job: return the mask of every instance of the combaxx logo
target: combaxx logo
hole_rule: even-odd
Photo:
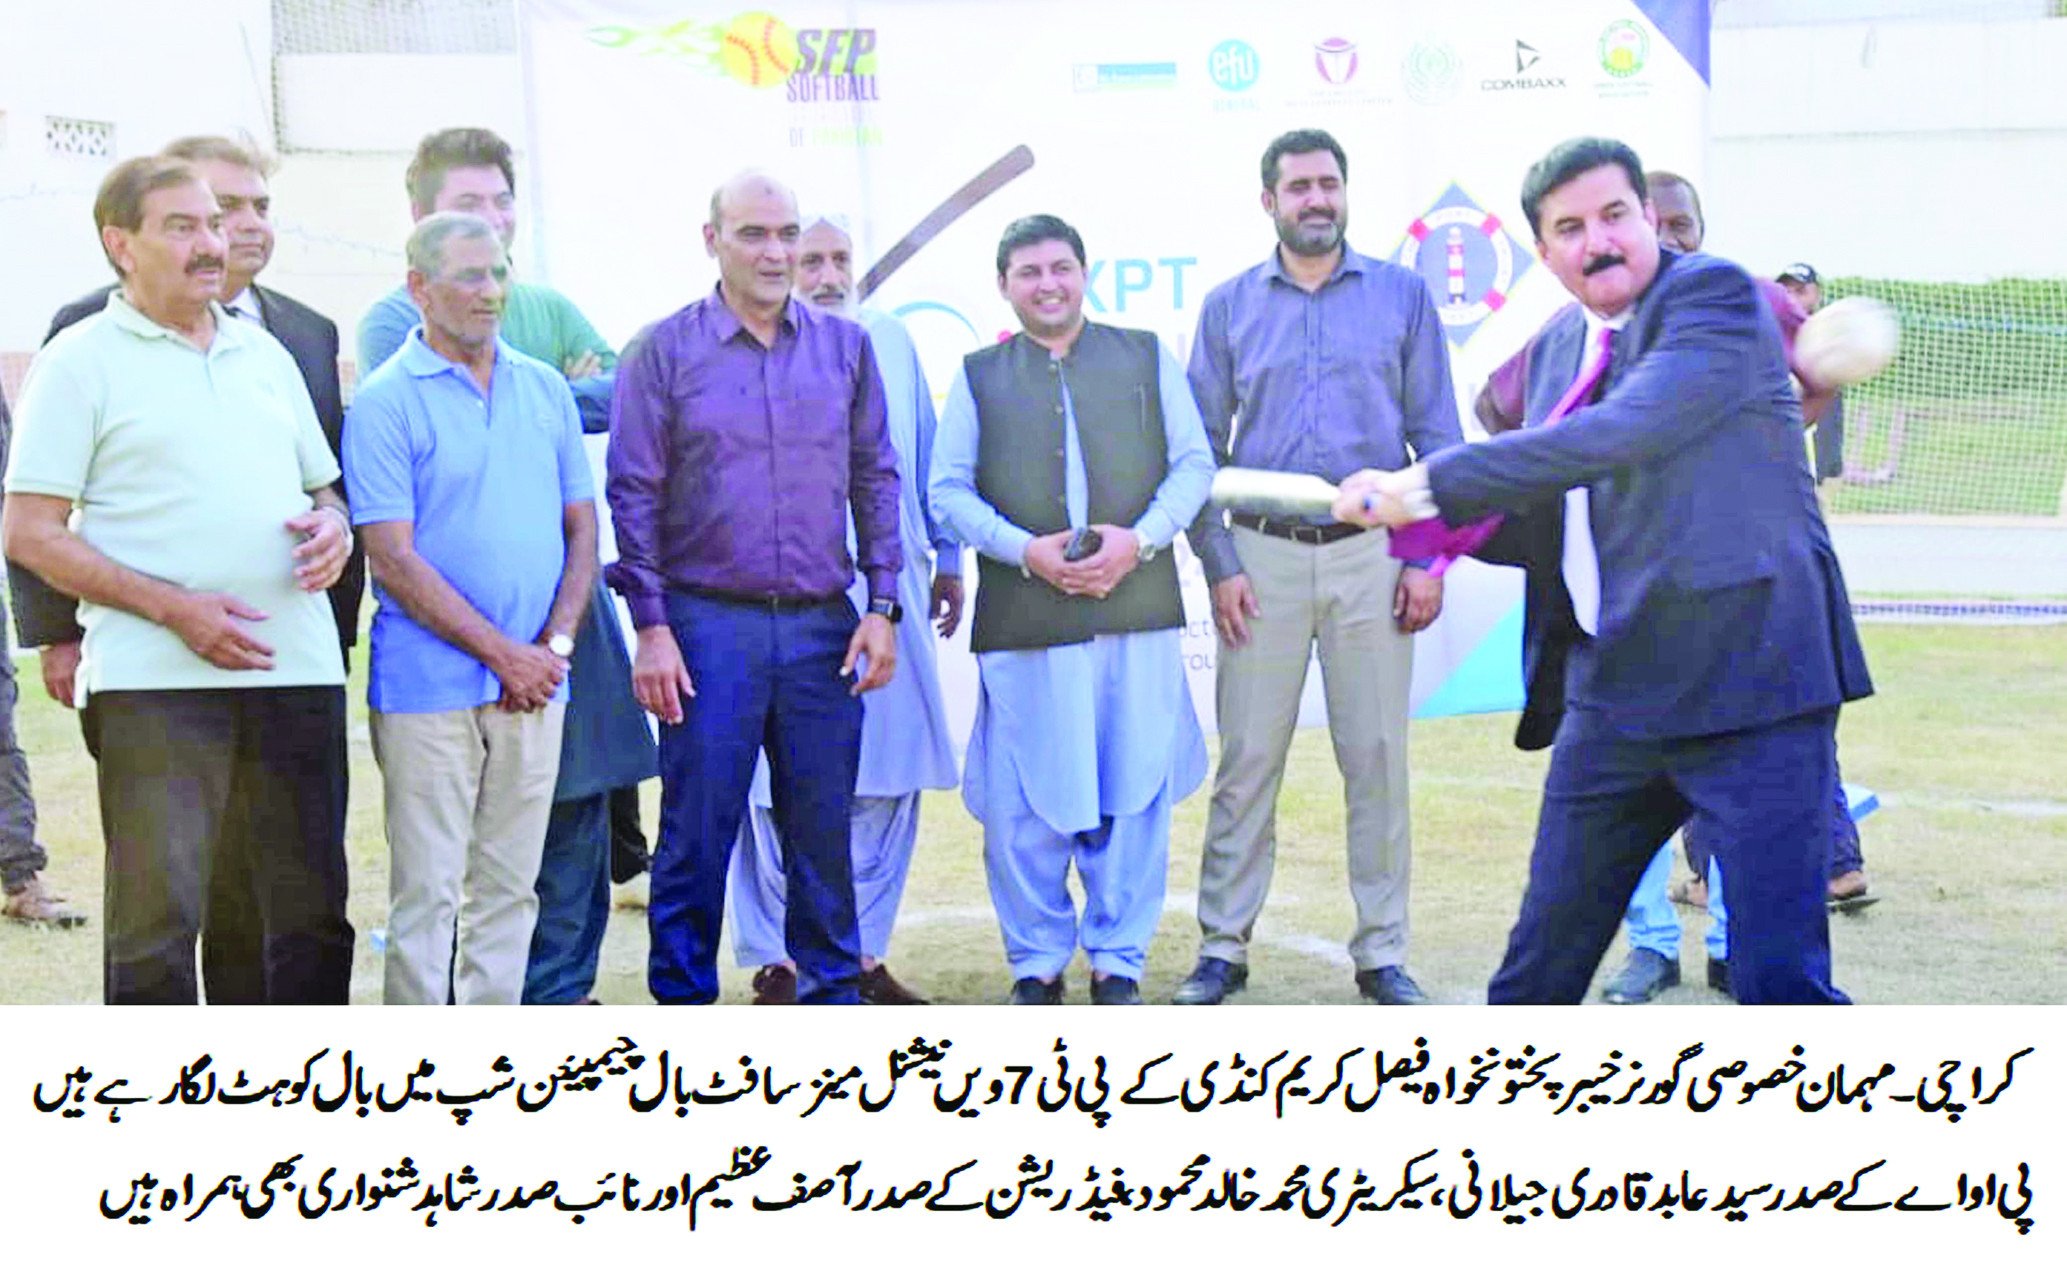
[[[1500,92],[1561,90],[1567,87],[1564,76],[1551,74],[1553,67],[1543,66],[1543,57],[1538,49],[1526,41],[1516,37],[1513,41],[1513,74],[1482,78],[1479,87],[1482,92]]]

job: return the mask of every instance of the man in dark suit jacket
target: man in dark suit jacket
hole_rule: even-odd
[[[335,323],[296,300],[256,284],[254,278],[269,261],[274,242],[266,180],[269,162],[229,138],[205,137],[181,138],[163,152],[196,165],[214,191],[224,215],[224,233],[228,241],[222,301],[234,315],[264,327],[289,351],[300,369],[327,441],[341,455],[343,406],[338,370],[339,338]],[[70,705],[82,633],[75,618],[76,601],[11,563],[8,568],[21,644],[42,649],[44,686],[53,698]],[[346,658],[356,641],[364,578],[364,553],[356,547],[344,573],[328,593]],[[45,340],[103,309],[115,286],[110,284],[68,304],[57,311]]]
[[[1721,259],[1661,251],[1639,160],[1620,142],[1583,138],[1561,145],[1529,172],[1522,198],[1541,256],[1582,305],[1542,335],[1526,396],[1530,428],[1444,452],[1400,473],[1363,472],[1346,482],[1337,517],[1398,526],[1435,515],[1456,526],[1501,511],[1525,512],[1538,560],[1561,565],[1566,605],[1528,648],[1533,673],[1564,661],[1564,698],[1521,915],[1488,993],[1493,1003],[1577,1003],[1584,995],[1638,878],[1656,847],[1693,813],[1710,825],[1731,887],[1730,951],[1733,991],[1742,1003],[1847,1003],[1831,982],[1824,877],[1829,854],[1837,707],[1872,692],[1840,572],[1801,457],[1799,414],[1778,330],[1748,274]]]
[[[306,384],[320,425],[334,453],[341,454],[343,407],[338,369],[339,338],[335,323],[298,301],[255,283],[254,277],[268,264],[274,244],[267,179],[269,161],[229,138],[202,136],[175,140],[163,153],[190,162],[209,184],[223,213],[226,248],[222,301],[233,316],[266,328],[293,357]],[[260,917],[248,871],[212,875],[201,949],[203,988],[210,1004],[263,1002]],[[7,566],[19,642],[41,650],[43,684],[54,700],[72,706],[83,633],[76,619],[77,601],[10,561]],[[358,633],[358,613],[364,585],[364,552],[355,545],[342,574],[328,592],[347,663]],[[103,310],[116,285],[105,286],[63,307],[55,315],[45,342],[72,325]],[[98,755],[98,743],[82,718],[88,751]]]

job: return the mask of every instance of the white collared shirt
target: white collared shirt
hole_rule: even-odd
[[[1590,526],[1590,496],[1587,487],[1579,486],[1566,491],[1562,570],[1576,620],[1589,637],[1598,633],[1600,602],[1600,575],[1597,549]],[[1584,309],[1585,341],[1579,374],[1588,369],[1600,342],[1602,330],[1619,333],[1628,323],[1634,309],[1628,308],[1613,318],[1604,318]]]
[[[234,298],[222,304],[224,309],[232,316],[265,328],[263,313],[253,287],[248,285]]]

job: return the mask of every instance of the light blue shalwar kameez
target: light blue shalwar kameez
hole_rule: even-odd
[[[1164,901],[1171,809],[1203,781],[1206,749],[1183,672],[1179,629],[1096,636],[1090,642],[977,655],[981,692],[964,775],[964,805],[985,826],[985,867],[1013,978],[1051,979],[1062,973],[1080,945],[1096,973],[1139,979]],[[1020,567],[1033,534],[1008,522],[975,488],[980,424],[965,372],[950,391],[936,444],[930,487],[933,511],[954,537],[994,559]],[[1182,369],[1165,349],[1158,358],[1168,471],[1134,529],[1145,547],[1166,549],[1207,500],[1214,468],[1209,446]],[[1073,527],[1088,521],[1088,485],[1078,427],[1065,379],[1065,500]],[[1086,897],[1080,917],[1066,882],[1073,862]]]
[[[939,527],[925,501],[925,479],[936,431],[935,407],[912,340],[902,323],[888,314],[864,310],[857,317],[869,333],[885,391],[889,431],[900,472],[900,531],[905,554],[897,588],[904,615],[897,627],[897,669],[890,684],[866,695],[856,795],[849,828],[861,954],[870,958],[885,957],[917,839],[920,791],[954,787],[958,773],[939,679],[930,614],[930,569],[958,576],[962,557],[960,546]],[[750,969],[788,961],[783,933],[787,891],[782,850],[774,819],[765,755],[757,764],[748,812],[735,846],[728,881],[728,915],[736,962]],[[867,585],[859,577],[849,593],[859,612],[868,608]],[[850,514],[848,533],[850,552],[855,541]]]

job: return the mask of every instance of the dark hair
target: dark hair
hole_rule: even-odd
[[[500,136],[487,129],[468,127],[442,130],[422,138],[404,175],[413,208],[430,212],[448,171],[455,168],[494,167],[500,170],[511,191],[516,191],[511,147]]]
[[[1260,166],[1263,190],[1274,191],[1280,175],[1280,162],[1285,155],[1328,151],[1336,159],[1344,182],[1348,179],[1348,164],[1345,151],[1332,135],[1321,129],[1299,129],[1282,134],[1271,142],[1264,151]]]
[[[213,161],[247,169],[270,179],[276,164],[274,158],[258,149],[256,144],[215,135],[181,137],[167,145],[160,151],[163,156],[195,163]]]
[[[1072,226],[1058,217],[1046,213],[1019,218],[1007,226],[1000,240],[996,257],[997,272],[1001,280],[1005,277],[1012,253],[1018,249],[1049,241],[1062,241],[1070,245],[1080,266],[1086,265],[1086,254],[1081,236]]]
[[[1656,170],[1648,173],[1645,178],[1648,189],[1653,191],[1666,187],[1676,187],[1687,192],[1695,216],[1705,230],[1705,217],[1697,190],[1693,183],[1681,175],[1668,171]]]
[[[1590,170],[1610,164],[1619,165],[1624,171],[1639,201],[1647,199],[1647,187],[1641,163],[1633,149],[1619,140],[1595,137],[1580,137],[1560,143],[1527,171],[1522,188],[1521,203],[1525,217],[1536,236],[1542,238],[1538,218],[1541,202],[1552,191]]]
[[[96,195],[93,211],[97,233],[111,226],[134,232],[142,230],[144,203],[150,193],[183,185],[203,183],[200,175],[187,161],[160,155],[133,157],[117,165],[105,176]],[[119,276],[124,273],[103,239],[103,251]]]

